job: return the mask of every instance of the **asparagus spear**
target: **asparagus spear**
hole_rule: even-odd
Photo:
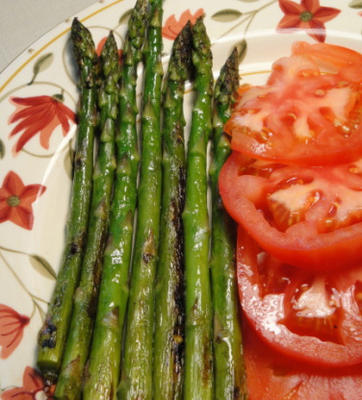
[[[161,195],[161,147],[160,114],[162,70],[161,58],[162,40],[161,32],[162,20],[162,0],[150,0],[151,7],[150,24],[148,28],[145,55],[145,74],[142,117],[142,152],[138,207],[137,226],[128,307],[124,357],[119,395],[119,399],[138,399],[147,400],[152,398],[152,379],[154,296],[154,284],[159,236],[159,226]]]
[[[211,104],[213,80],[212,69],[212,56],[210,48],[210,42],[202,18],[199,18],[193,28],[193,39],[192,58],[195,69],[195,84],[196,98],[193,110],[190,136],[188,146],[185,208],[183,214],[185,237],[185,271],[186,293],[186,324],[184,400],[191,400],[199,399],[207,400],[212,398],[213,378],[212,357],[212,310],[208,255],[209,251],[209,228],[207,204],[207,187],[206,154],[208,140],[211,130]]]
[[[155,400],[182,399],[184,334],[183,273],[183,234],[181,217],[184,204],[185,162],[184,135],[183,131],[185,124],[183,109],[184,85],[189,73],[191,58],[191,26],[189,22],[174,41],[171,57],[169,63],[163,98],[163,188],[161,222],[159,260],[157,272],[155,298],[156,303],[154,357],[154,368],[153,379]]]
[[[239,51],[235,47],[222,69],[214,89],[213,130],[213,158],[210,171],[212,195],[212,237],[211,262],[214,314],[214,358],[215,380],[215,399],[232,400],[239,400],[247,398],[246,390],[245,369],[242,353],[242,342],[241,329],[238,312],[239,308],[237,297],[235,270],[235,243],[236,232],[235,225],[224,209],[218,188],[218,179],[219,173],[231,150],[229,140],[223,131],[223,127],[230,116],[232,105],[235,100],[234,95],[239,84],[239,76],[238,67],[241,55],[245,52],[246,46],[244,41]]]
[[[74,164],[74,170],[70,210],[68,218],[62,265],[58,275],[56,286],[49,306],[45,322],[40,331],[38,340],[39,348],[37,359],[37,364],[47,382],[55,382],[60,367],[71,314],[74,292],[79,279],[79,273],[83,249],[85,241],[92,185],[93,153],[93,142],[94,132],[97,121],[96,108],[99,68],[98,59],[95,52],[94,44],[89,31],[75,18],[72,25],[71,35],[75,54],[80,71],[81,107],[79,113],[79,123]]]
[[[137,188],[137,177],[139,156],[137,146],[136,118],[137,114],[136,95],[137,66],[141,59],[141,52],[146,26],[148,6],[148,0],[137,0],[128,23],[128,31],[124,46],[119,100],[120,124],[116,137],[117,149],[117,167],[109,231],[108,244],[105,251],[102,279],[93,341],[83,395],[84,400],[116,399],[119,376],[121,353],[121,342],[124,319],[128,296],[128,274],[131,255],[134,213],[136,204]]]
[[[119,70],[119,62],[117,46],[113,34],[110,33],[102,51],[101,59],[103,79],[101,88],[99,92],[100,120],[100,127],[99,148],[94,172],[92,198],[88,228],[87,244],[82,265],[80,284],[75,293],[73,310],[71,323],[64,354],[61,370],[55,392],[55,397],[61,399],[79,399],[84,366],[87,359],[95,315],[105,239],[107,234],[108,218],[115,165],[114,148],[114,135],[117,116],[117,105]]]

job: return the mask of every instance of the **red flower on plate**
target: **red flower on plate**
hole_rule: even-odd
[[[0,357],[4,359],[10,356],[17,347],[21,341],[23,336],[23,330],[28,324],[30,320],[27,316],[20,314],[10,307],[0,303],[0,344],[1,348]]]
[[[301,0],[300,5],[290,0],[279,0],[279,6],[285,15],[279,23],[277,29],[281,31],[293,29],[306,29],[308,34],[317,41],[324,42],[326,37],[325,22],[329,21],[334,18],[340,13],[339,9],[328,7],[321,7],[319,0]]]
[[[163,37],[174,40],[185,25],[189,20],[193,25],[198,18],[204,14],[204,9],[200,8],[192,15],[189,9],[183,12],[178,21],[175,17],[175,13],[168,17],[162,29],[162,33]]]
[[[32,204],[39,196],[43,194],[46,189],[45,186],[38,184],[25,185],[19,176],[11,170],[6,176],[0,189],[0,223],[7,221],[10,221],[25,229],[31,230],[33,226],[33,215]]]
[[[30,367],[26,367],[24,371],[23,378],[23,386],[9,389],[4,392],[1,397],[2,400],[28,400],[49,399],[53,399],[54,386],[49,386],[45,384],[41,376],[37,371]]]
[[[105,43],[107,39],[107,37],[103,37],[98,43],[97,47],[96,48],[96,53],[98,56],[98,57],[100,56],[103,49]],[[123,51],[120,49],[118,50],[119,58],[119,59],[121,63]]]
[[[47,95],[23,98],[19,97],[13,97],[10,99],[16,107],[15,112],[9,117],[9,124],[19,122],[10,133],[10,137],[23,132],[16,144],[14,148],[15,154],[19,152],[30,139],[38,133],[40,134],[40,144],[43,148],[48,149],[50,137],[55,128],[60,124],[65,137],[69,131],[70,127],[69,121],[75,123],[76,120],[75,113],[63,104],[63,96],[60,94],[52,96]]]

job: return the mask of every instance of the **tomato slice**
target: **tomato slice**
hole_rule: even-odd
[[[362,267],[355,268],[338,273],[314,273],[298,270],[277,260],[261,249],[243,229],[239,226],[237,252],[237,277],[242,309],[250,324],[261,338],[273,348],[291,358],[314,365],[340,367],[350,366],[362,363],[362,324],[361,299]]]
[[[240,97],[229,120],[226,124],[225,131],[232,135],[231,147],[252,157],[300,165],[318,165],[342,163],[357,160],[362,154],[362,55],[352,50],[327,44],[311,44],[300,42],[294,45],[291,56],[279,59],[273,64],[272,71],[266,85],[253,87],[245,86],[240,88]]]
[[[358,365],[354,367],[344,368],[338,371],[334,369],[325,369],[322,371],[318,368],[314,368],[293,362],[263,343],[255,334],[253,329],[246,323],[243,330],[244,357],[246,366],[248,394],[248,400],[347,400],[362,400],[362,365]]]
[[[316,63],[321,70],[331,73],[338,73],[343,78],[350,82],[360,83],[361,81],[362,57],[360,53],[344,47],[322,43],[317,43],[312,45],[305,42],[296,42],[293,47],[293,55],[301,55],[309,59],[313,62]]]
[[[226,208],[230,215],[248,231],[261,247],[282,261],[305,269],[328,270],[341,268],[362,262],[362,167],[362,161],[337,166],[313,167],[303,168],[250,159],[234,151],[222,168],[219,179],[220,193]]]

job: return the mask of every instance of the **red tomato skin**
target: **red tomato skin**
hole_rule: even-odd
[[[353,266],[362,261],[362,222],[344,227],[331,232],[323,233],[309,232],[303,229],[306,225],[302,223],[298,224],[298,229],[283,232],[270,225],[263,215],[250,200],[245,197],[245,190],[251,193],[253,188],[245,188],[244,182],[240,183],[239,169],[241,154],[234,151],[230,156],[222,168],[219,177],[219,188],[223,203],[227,211],[236,222],[242,225],[245,229],[262,248],[282,261],[300,268],[312,270],[325,271]],[[255,193],[257,199],[260,193]]]
[[[293,361],[272,349],[260,340],[248,323],[243,323],[243,332],[244,356],[246,365],[247,383],[249,400],[362,400],[362,364],[340,370],[315,368]]]

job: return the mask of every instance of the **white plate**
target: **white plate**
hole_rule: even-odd
[[[47,398],[47,389],[35,370],[36,338],[53,289],[63,247],[64,229],[71,185],[70,174],[70,149],[76,127],[70,120],[68,129],[64,137],[60,125],[49,128],[50,122],[33,108],[32,120],[23,123],[29,128],[44,128],[42,133],[38,130],[30,140],[16,152],[16,146],[24,132],[19,132],[10,137],[10,133],[23,121],[19,116],[20,108],[36,104],[39,99],[28,100],[29,97],[43,96],[43,111],[48,110],[53,95],[63,95],[64,105],[72,111],[76,109],[77,93],[74,78],[74,69],[69,50],[70,19],[47,34],[27,50],[0,75],[0,330],[0,397],[6,400],[21,392],[35,399]],[[168,0],[164,6],[164,35],[165,69],[172,42],[166,34],[181,28],[176,22],[188,8],[193,16],[205,12],[205,21],[212,44],[215,77],[224,62],[233,45],[245,38],[248,45],[247,54],[240,68],[244,81],[253,82],[262,82],[273,61],[284,55],[288,55],[292,43],[298,40],[313,42],[324,37],[327,42],[362,50],[361,35],[361,2],[352,2],[357,8],[350,7],[346,1],[330,2],[322,0],[320,7],[334,6],[337,10],[318,20],[326,25],[320,32],[306,31],[307,22],[291,30],[276,30],[285,15],[278,1],[252,0],[228,0],[220,1],[185,0],[181,2]],[[134,6],[134,0],[101,1],[77,15],[91,31],[97,46],[112,28],[121,47],[126,27],[125,14]],[[295,0],[295,4],[302,10],[301,0]],[[318,18],[304,12],[303,17],[313,17],[312,21]],[[314,0],[315,7],[319,8],[319,2]]]

